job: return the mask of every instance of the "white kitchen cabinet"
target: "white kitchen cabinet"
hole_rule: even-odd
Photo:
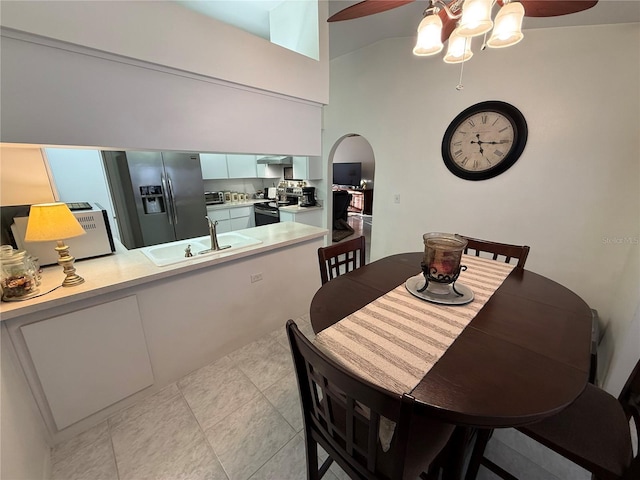
[[[281,178],[283,175],[283,169],[281,165],[257,164],[257,174],[258,178]]]
[[[320,157],[294,156],[292,161],[293,165],[293,178],[304,180],[313,180],[322,179],[322,163]]]
[[[230,209],[214,209],[207,206],[207,214],[212,221],[218,221],[216,228],[217,233],[225,233],[231,231]]]
[[[136,296],[130,296],[26,325],[20,328],[58,431],[153,384],[154,380],[138,307]]]
[[[217,233],[222,233],[249,228],[255,226],[253,211],[253,207],[250,205],[228,208],[207,208],[208,216],[214,221],[218,220]]]
[[[280,221],[283,222],[289,221],[306,224],[313,226],[322,227],[323,217],[323,209],[314,208],[309,210],[300,210],[296,212],[290,212],[280,208]]]
[[[200,155],[200,162],[203,179],[224,179],[229,178],[229,175],[227,165],[227,154],[204,154],[204,153]]]
[[[245,206],[247,207],[230,208],[231,226],[232,231],[244,229],[253,227],[255,222],[254,223],[253,206]]]
[[[257,155],[233,154],[227,154],[227,158],[228,178],[257,178]]]

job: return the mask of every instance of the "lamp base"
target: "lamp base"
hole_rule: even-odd
[[[58,241],[55,249],[59,254],[58,263],[61,265],[66,276],[62,283],[62,287],[72,287],[84,283],[85,279],[76,274],[76,270],[73,265],[75,258],[69,254],[69,247],[61,241]]]

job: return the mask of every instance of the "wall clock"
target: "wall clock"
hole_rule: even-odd
[[[526,144],[528,131],[524,115],[515,107],[502,101],[487,101],[470,106],[455,117],[446,130],[442,143],[442,154],[445,165],[455,175],[466,180],[485,180],[496,176],[504,172],[516,162],[522,153]]]

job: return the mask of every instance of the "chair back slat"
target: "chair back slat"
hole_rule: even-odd
[[[633,419],[635,430],[635,434],[636,438],[640,439],[640,359],[636,364],[631,374],[627,380],[618,398],[629,420]],[[624,480],[636,479],[640,478],[640,447],[639,445],[629,470],[625,474]]]
[[[300,390],[305,428],[305,435],[309,435],[329,453],[352,478],[375,479],[402,479],[411,421],[415,400],[410,396],[393,394],[351,374],[327,357],[302,335],[292,320],[286,324]],[[385,471],[380,471],[380,455],[382,451],[378,437],[381,416],[396,423],[390,450],[385,453]]]
[[[505,263],[510,263],[513,258],[518,260],[516,268],[523,269],[531,247],[524,245],[514,245],[478,239],[460,235],[463,238],[468,242],[464,252],[466,255],[470,252],[477,257],[480,257],[482,253],[492,254],[492,260],[500,260],[500,257],[503,257]]]
[[[352,271],[365,265],[365,237],[361,236],[354,239],[337,243],[326,247],[322,247],[318,249],[318,258],[321,275],[322,285],[342,274]]]

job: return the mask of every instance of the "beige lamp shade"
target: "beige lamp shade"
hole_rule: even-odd
[[[492,48],[501,48],[511,46],[521,41],[524,36],[521,29],[525,10],[521,3],[517,2],[511,2],[503,6],[496,17],[494,27],[490,38],[486,44]]]
[[[458,34],[464,37],[471,37],[481,35],[489,31],[493,27],[493,23],[491,19],[491,12],[493,4],[493,0],[465,0],[462,9],[462,16],[458,28]]]
[[[44,204],[31,205],[25,236],[25,241],[31,242],[46,241],[56,241],[82,235],[86,233],[76,218],[65,203],[48,203]]]
[[[438,15],[430,15],[423,18],[417,29],[418,35],[416,45],[413,50],[413,53],[418,56],[425,56],[437,54],[443,49],[443,44],[441,40],[441,34],[443,25],[442,21]]]
[[[449,37],[448,44],[448,48],[444,58],[443,57],[444,62],[453,64],[454,63],[461,63],[467,61],[473,56],[473,52],[471,50],[471,43],[472,39],[459,35],[457,27]]]

